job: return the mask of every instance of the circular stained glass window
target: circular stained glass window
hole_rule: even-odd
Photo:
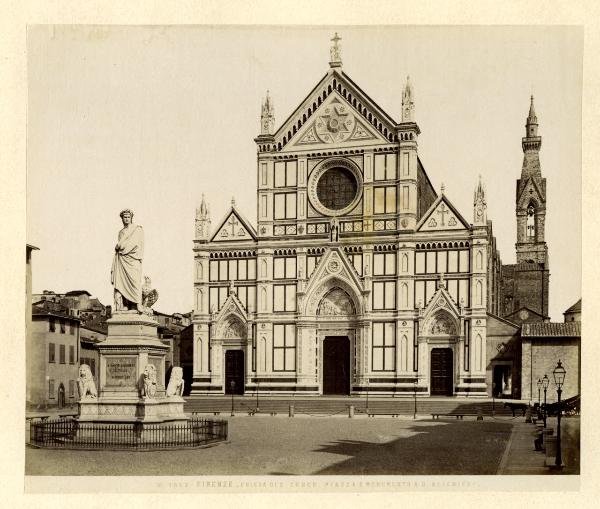
[[[318,199],[322,205],[328,209],[336,211],[341,210],[347,207],[352,203],[356,196],[358,188],[358,184],[352,171],[346,168],[340,167],[334,167],[327,170],[319,179],[316,188]]]

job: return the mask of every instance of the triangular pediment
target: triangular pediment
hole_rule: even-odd
[[[465,230],[471,228],[467,222],[447,198],[444,194],[441,194],[422,217],[416,227],[417,231]]]
[[[249,223],[239,212],[235,207],[231,207],[225,217],[220,223],[211,239],[211,242],[224,242],[239,241],[256,240],[256,235],[253,228]]]
[[[229,294],[220,310],[213,319],[214,323],[223,323],[224,319],[233,315],[239,318],[245,324],[248,320],[247,312],[234,290],[230,290]]]
[[[528,307],[522,305],[522,307],[505,316],[505,318],[515,323],[532,322],[544,321],[544,316]]]
[[[293,137],[283,150],[295,150],[308,147],[325,148],[330,145],[346,143],[353,144],[360,142],[379,143],[384,144],[389,142],[373,127],[338,92],[334,91],[317,109],[311,117]]]
[[[329,146],[342,143],[355,144],[359,142],[389,143],[394,141],[396,122],[388,115],[370,98],[342,71],[330,70],[281,126],[274,135],[277,148],[280,151],[301,149],[308,146]]]
[[[325,251],[315,269],[308,280],[306,288],[303,293],[307,296],[306,314],[317,315],[322,298],[334,288],[339,288],[345,292],[353,301],[353,311],[359,314],[362,312],[362,296],[369,292],[364,287],[360,277],[343,251],[338,247],[334,247]]]
[[[435,335],[439,334],[460,335],[460,316],[465,312],[458,307],[445,287],[444,283],[439,281],[437,290],[427,304],[424,309],[420,310],[420,315],[423,319],[423,335]]]
[[[526,208],[529,204],[532,199],[539,205],[537,206],[542,205],[545,201],[544,197],[535,178],[531,177],[526,180],[526,182],[521,185],[520,194],[518,197],[517,202],[519,208]]]

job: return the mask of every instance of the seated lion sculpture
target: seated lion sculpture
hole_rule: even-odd
[[[183,396],[184,384],[182,368],[180,367],[173,367],[169,381],[166,391],[166,397],[177,396]]]
[[[82,364],[79,369],[78,388],[81,401],[82,400],[88,398],[97,398],[97,392],[94,380],[91,371],[90,367],[86,364]]]
[[[144,371],[142,378],[141,391],[143,399],[154,399],[156,395],[157,388],[157,384],[156,367],[152,364],[147,364]]]

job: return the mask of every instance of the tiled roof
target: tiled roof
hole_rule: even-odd
[[[565,313],[570,313],[581,312],[581,305],[582,299],[579,299],[579,300],[564,312]]]
[[[522,337],[580,337],[581,333],[580,322],[542,322],[540,323],[535,323],[523,324],[522,329]]]
[[[34,316],[47,315],[68,318],[68,319],[80,321],[78,317],[71,316],[68,309],[60,304],[48,301],[44,301],[36,305],[32,305],[32,315]]]

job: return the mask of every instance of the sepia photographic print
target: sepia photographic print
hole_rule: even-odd
[[[139,490],[185,492],[470,490],[525,476],[548,491],[580,477],[582,262],[582,130],[583,28],[574,26],[390,26],[32,25],[27,28],[27,249],[25,477],[34,491],[55,491],[51,478],[85,477],[108,491],[116,489],[101,477],[141,477]]]

